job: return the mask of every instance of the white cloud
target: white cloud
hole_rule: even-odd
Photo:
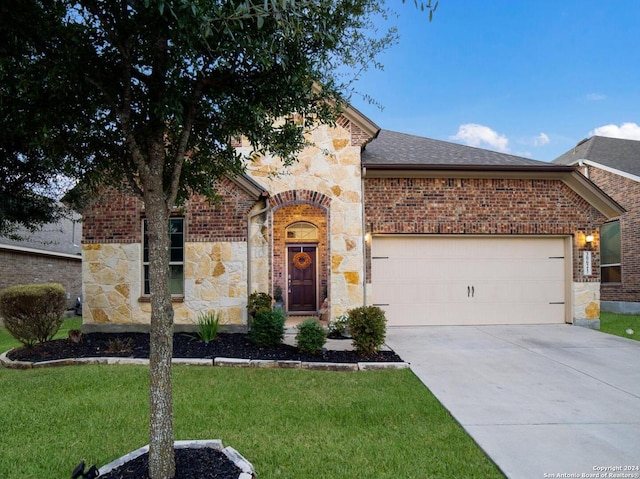
[[[634,123],[629,122],[619,125],[611,124],[598,127],[589,132],[589,136],[595,135],[623,139],[640,140],[640,125]]]
[[[597,93],[590,93],[586,95],[586,99],[590,101],[601,101],[607,98],[607,96],[603,94]]]
[[[450,139],[460,141],[470,146],[481,147],[487,147],[502,152],[509,152],[508,141],[508,137],[499,134],[487,126],[471,123],[460,125],[459,129],[456,135],[450,137]]]
[[[548,144],[550,141],[548,135],[543,132],[541,132],[534,140],[534,146],[542,146]]]

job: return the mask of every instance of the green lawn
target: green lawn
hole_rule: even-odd
[[[409,370],[349,373],[290,370],[243,369],[177,366],[174,370],[175,439],[221,439],[241,452],[256,467],[259,477],[301,479],[403,478],[504,478],[500,472],[430,393]],[[0,451],[0,477],[4,479],[68,478],[74,466],[82,459],[100,466],[148,442],[148,368],[140,366],[72,366],[35,370],[9,370],[0,368]],[[15,341],[0,327],[0,351],[15,346]],[[65,329],[74,329],[78,324],[66,322]]]
[[[603,312],[602,312],[600,317],[601,321],[600,330],[603,332],[623,337],[640,341],[640,315],[631,315]]]

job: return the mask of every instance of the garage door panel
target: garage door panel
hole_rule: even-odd
[[[448,237],[374,237],[372,245],[372,292],[375,304],[379,304],[387,313],[388,325],[451,324],[528,324],[565,322],[565,246],[563,238]]]

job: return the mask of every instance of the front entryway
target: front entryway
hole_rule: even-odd
[[[288,312],[313,312],[317,311],[317,260],[316,258],[317,246],[288,246],[287,277],[287,290]]]

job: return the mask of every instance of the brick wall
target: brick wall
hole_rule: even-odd
[[[255,201],[252,197],[230,180],[224,178],[216,186],[216,191],[220,197],[219,201],[209,202],[204,196],[195,195],[187,201],[184,208],[176,208],[176,213],[185,211],[186,242],[211,241],[246,241],[247,216]],[[144,206],[141,200],[134,196],[112,189],[106,189],[83,211],[83,244],[102,243],[140,243],[142,239],[141,221],[144,216]]]
[[[628,211],[620,217],[622,257],[622,284],[609,284],[603,283],[601,289],[601,301],[621,301],[640,302],[640,183],[624,177],[593,167],[589,167],[588,174],[590,179]]]
[[[358,146],[362,147],[372,140],[372,137],[366,133],[360,128],[343,115],[341,115],[336,121],[337,124],[342,127],[346,130],[350,132],[351,136],[351,146]]]
[[[2,264],[2,273],[0,277],[0,289],[19,284],[60,283],[69,295],[68,307],[72,307],[75,303],[75,299],[81,295],[81,259],[79,255],[77,259],[32,254],[5,250],[0,250],[0,264]]]
[[[194,196],[185,204],[186,218],[186,242],[203,241],[247,241],[247,215],[256,201],[247,193],[226,177],[216,185],[216,191],[220,198],[217,202],[211,203],[203,196]]]
[[[599,282],[599,254],[595,250],[593,256],[593,276],[582,277],[582,250],[584,246],[577,233],[596,233],[604,217],[593,208],[580,196],[559,180],[493,179],[431,178],[366,178],[365,183],[365,213],[366,223],[373,233],[432,234],[486,234],[509,235],[574,235],[574,280],[589,282]]]

